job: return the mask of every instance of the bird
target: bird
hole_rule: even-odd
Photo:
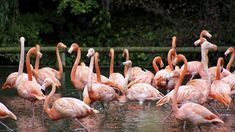
[[[121,73],[115,72],[114,71],[114,50],[115,49],[111,48],[110,47],[109,54],[111,58],[110,59],[110,63],[109,76],[109,80],[110,80],[115,83],[121,86],[124,82],[124,77]]]
[[[81,55],[81,51],[79,45],[77,43],[73,43],[70,47],[68,51],[70,54],[74,51],[78,53],[77,54],[76,59],[72,68],[70,76],[71,80],[71,81],[76,89],[79,90],[83,90],[86,85],[88,81],[88,76],[89,70],[88,66],[85,65],[85,63],[81,63],[79,66]]]
[[[66,119],[64,118],[74,119],[74,118],[78,119],[78,120],[88,116],[88,115],[92,115],[93,116],[97,113],[99,113],[99,111],[92,108],[82,101],[78,99],[70,97],[63,97],[56,100],[55,101],[51,107],[49,106],[51,98],[55,93],[56,92],[56,88],[55,84],[53,80],[49,78],[46,78],[44,81],[43,87],[48,87],[46,86],[52,85],[52,89],[48,96],[45,99],[45,101],[43,106],[44,110],[47,114],[50,119],[56,121],[54,120]],[[88,131],[89,131],[83,124],[79,121],[80,124]]]
[[[100,72],[96,73],[97,75],[97,82],[94,81],[92,74],[93,74],[93,70],[95,58],[98,58],[98,52],[94,52],[96,51],[92,48],[91,47],[88,51],[87,55],[90,59],[89,69],[88,80],[86,87],[84,88],[83,95],[83,101],[87,104],[89,105],[97,101],[101,101],[103,105],[107,105],[110,101],[115,100],[119,97],[118,95],[113,88],[105,84],[99,82],[101,82]]]
[[[191,122],[195,125],[201,130],[200,125],[207,123],[214,123],[212,122],[224,123],[220,118],[205,107],[196,103],[191,102],[187,102],[183,103],[178,109],[177,103],[178,103],[178,95],[179,86],[181,85],[185,75],[187,71],[187,60],[184,55],[180,54],[178,55],[177,56],[177,61],[183,61],[185,66],[183,71],[180,75],[179,79],[178,79],[174,89],[172,104],[172,113],[174,116],[176,118],[180,120],[186,121],[186,120]]]
[[[37,54],[36,56],[35,67],[33,71],[34,76],[39,84],[42,85],[45,79],[47,78],[51,78],[55,83],[58,88],[59,86],[60,88],[61,84],[59,80],[61,77],[63,73],[63,68],[61,60],[59,53],[59,48],[67,48],[65,47],[67,46],[62,43],[58,43],[57,46],[56,51],[58,64],[59,66],[59,71],[56,70],[50,67],[44,67],[40,69],[39,68],[40,58]],[[39,52],[40,50],[40,45],[38,44],[37,43],[36,47]]]
[[[23,74],[23,79],[26,80],[28,79],[28,75],[24,73],[23,72],[24,66],[24,62],[25,46],[24,48],[25,39],[24,37],[20,37],[20,42],[21,48],[20,59],[19,63],[18,72],[14,72],[9,75],[4,83],[2,87],[2,89],[11,88],[16,88],[16,84],[19,85],[16,82],[17,78],[19,74]],[[33,76],[33,81],[37,82],[36,81],[36,80]]]
[[[159,68],[158,68],[157,64],[160,64],[160,68],[163,68],[164,66],[164,64],[161,57],[159,56],[157,56],[153,59],[152,64],[152,65],[154,69],[155,73],[159,72]],[[154,79],[155,79],[155,75],[153,81],[152,82],[152,86],[155,86],[153,87],[158,88],[157,84],[156,84]]]
[[[2,103],[0,103],[0,111],[1,115],[0,113],[0,118],[10,118],[16,120],[17,120],[17,119],[16,115],[12,112]],[[13,131],[13,129],[9,128],[7,125],[0,121],[1,124],[7,128],[7,131]]]
[[[20,81],[19,85],[16,86],[17,91],[20,96],[25,99],[30,101],[32,103],[33,117],[33,123],[34,121],[34,102],[37,100],[43,100],[45,99],[45,95],[42,93],[41,89],[43,89],[43,87],[39,84],[36,82],[32,81],[32,68],[30,66],[30,56],[33,54],[39,54],[41,57],[41,54],[37,49],[36,47],[31,47],[27,53],[26,58],[26,68],[28,75],[28,80]],[[18,76],[16,81],[17,83],[17,80],[23,80],[21,79],[25,76],[22,74]]]
[[[216,72],[216,80],[213,81],[211,85],[211,90],[209,92],[209,97],[211,97],[217,100],[221,103],[225,105],[227,107],[229,107],[231,102],[231,98],[230,96],[231,92],[231,88],[230,88],[229,84],[227,84],[224,80],[220,80],[220,78],[221,74],[220,76],[221,67],[224,63],[224,61],[222,57],[220,57],[219,59],[218,57]]]
[[[235,57],[235,52],[233,47],[229,47],[224,54],[226,56],[228,56],[230,53],[231,55],[230,59],[226,67],[226,70],[230,71],[231,66],[234,61]],[[235,71],[233,71],[233,75],[235,72]]]
[[[143,105],[144,101],[146,100],[150,101],[148,100],[154,101],[158,100],[163,97],[163,94],[156,89],[154,87],[147,83],[139,83],[132,85],[129,89],[127,85],[129,78],[131,75],[132,62],[130,60],[123,63],[124,65],[128,65],[128,70],[125,78],[125,82],[123,83],[124,93],[124,94],[117,99],[121,102],[125,102],[129,100],[135,101],[138,100],[140,105]]]

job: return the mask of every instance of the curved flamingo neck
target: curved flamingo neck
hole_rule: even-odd
[[[75,81],[76,79],[75,80],[76,70],[78,65],[80,61],[81,55],[81,51],[79,46],[77,46],[73,49],[76,51],[77,51],[77,56],[71,71],[71,76],[70,74],[71,78],[71,81]]]
[[[95,54],[95,68],[97,76],[97,82],[101,82],[101,75],[99,65],[98,63],[99,59],[99,54],[97,51]]]
[[[216,73],[216,80],[220,80],[220,67],[223,66],[224,62],[223,58],[221,57],[220,57],[217,62]]]
[[[110,62],[110,66],[109,77],[114,71],[114,51],[111,47],[110,52],[111,59]]]
[[[24,63],[24,59],[25,49],[24,44],[24,40],[21,40],[20,42],[21,46],[20,59],[18,70],[18,74],[22,74],[23,73]]]
[[[184,64],[184,68],[180,75],[180,76],[175,85],[173,96],[172,104],[172,108],[173,112],[177,112],[178,111],[177,102],[178,102],[177,99],[178,94],[178,90],[180,86],[181,85],[187,71],[187,69],[188,65],[187,60],[184,55],[180,54],[178,56],[177,54],[177,59],[178,61],[182,61],[183,59]]]
[[[161,57],[157,56],[159,57],[155,57],[152,62],[153,67],[156,73],[160,70],[159,69],[157,65],[158,62],[158,64],[161,63],[162,60]]]
[[[36,57],[34,69],[37,70],[39,69],[40,59],[40,57],[37,53]],[[40,51],[40,46],[38,45],[36,45],[37,50]]]
[[[235,52],[233,48],[232,50],[232,54],[228,63],[226,67],[227,70],[230,71],[231,66],[235,58]]]
[[[44,111],[46,111],[46,113],[49,113],[47,114],[51,113],[51,108],[49,106],[50,101],[51,97],[55,94],[56,88],[55,84],[53,82],[52,85],[52,89],[48,96],[46,98],[44,104]]]
[[[173,71],[174,69],[172,63],[172,56],[176,56],[176,50],[174,49],[170,49],[168,53],[167,58],[168,64],[171,70]]]
[[[88,81],[87,85],[88,91],[91,91],[92,89],[92,77],[94,65],[94,55],[92,55],[90,61],[89,68]]]
[[[128,66],[128,68],[127,73],[124,79],[123,85],[122,86],[124,89],[125,90],[129,89],[127,87],[129,79],[131,75],[132,64],[130,64],[126,66]],[[124,93],[125,93],[125,92],[124,91]]]
[[[125,57],[126,61],[129,60],[129,53],[128,49],[124,49],[123,52],[123,57]],[[124,75],[126,76],[128,68],[128,66],[126,64],[124,67]]]
[[[32,70],[30,66],[30,58],[31,54],[36,54],[37,50],[34,46],[33,48],[32,48],[27,52],[26,59],[26,67],[28,75],[28,80],[31,81],[32,81]]]
[[[60,55],[59,48],[60,48],[59,45],[61,43],[58,43],[56,49],[57,61],[59,69],[59,77],[60,79],[63,73],[63,67]]]

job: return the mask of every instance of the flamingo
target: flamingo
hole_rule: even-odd
[[[121,86],[124,82],[124,76],[122,74],[118,73],[119,72],[114,73],[114,49],[112,48],[110,48],[110,54],[109,54],[111,58],[110,63],[109,79],[110,80],[115,83]]]
[[[16,88],[18,92],[18,93],[21,97],[30,101],[31,101],[33,108],[33,123],[34,121],[34,102],[37,100],[43,100],[45,97],[41,90],[42,89],[43,89],[41,85],[40,85],[36,82],[32,81],[33,76],[32,75],[32,68],[30,66],[30,58],[31,54],[42,54],[36,49],[38,48],[34,47],[28,50],[26,57],[26,67],[28,75],[28,80],[20,81],[19,86],[18,84]],[[18,80],[22,80],[23,77],[24,79],[24,75],[22,74],[20,74],[17,78],[16,83]]]
[[[17,119],[16,115],[9,110],[4,104],[0,103],[0,111],[1,115],[0,113],[0,118],[10,118],[16,120],[17,120]],[[1,124],[7,128],[7,131],[13,131],[13,129],[9,128],[7,125],[0,121]]]
[[[224,80],[220,80],[220,73],[221,65],[223,65],[224,61],[222,57],[220,57],[217,62],[216,76],[216,80],[212,82],[211,87],[211,89],[209,93],[209,97],[211,97],[215,99],[219,99],[218,101],[225,105],[226,107],[230,107],[229,106],[231,102],[231,98],[230,96],[231,92],[231,89],[229,85],[230,84],[227,84]]]
[[[229,61],[226,67],[226,70],[230,71],[231,66],[235,58],[235,52],[233,47],[229,47],[224,54],[226,55],[224,56],[228,56],[231,52],[231,56]],[[235,71],[233,72],[234,74],[235,72]]]
[[[21,51],[20,56],[20,60],[18,70],[18,72],[14,72],[9,75],[6,80],[2,87],[2,89],[11,88],[16,88],[16,83],[17,85],[16,81],[19,74],[23,74],[24,76],[24,78],[22,79],[26,80],[28,79],[28,75],[24,73],[23,72],[24,62],[25,46],[24,48],[25,39],[24,37],[20,37]],[[36,80],[33,76],[33,81],[37,82],[36,81]]]
[[[91,75],[93,74],[94,60],[96,58],[98,58],[98,53],[96,52],[95,54],[95,50],[92,48],[91,47],[88,51],[87,56],[88,57],[92,58],[90,60],[89,70],[88,81],[86,87],[84,88],[83,95],[83,100],[86,104],[90,104],[95,102],[98,101],[105,102],[103,103],[107,104],[111,101],[118,98],[118,96],[113,88],[107,85],[100,83],[101,81],[100,72],[97,73],[97,78],[98,82],[94,82],[94,79],[91,78],[95,77]]]
[[[59,67],[60,71],[59,72],[56,70],[50,67],[44,67],[40,69],[39,68],[40,58],[37,54],[35,64],[35,70],[34,68],[33,73],[37,81],[41,86],[46,78],[51,78],[55,83],[57,87],[60,87],[61,85],[60,81],[57,79],[61,78],[63,72],[63,68],[61,60],[59,54],[59,48],[67,48],[65,47],[67,46],[62,43],[58,43],[57,46],[56,50],[58,63],[60,68]],[[40,45],[38,44],[37,43],[36,47],[39,52],[40,50]]]
[[[154,101],[158,100],[163,97],[163,94],[156,89],[154,87],[147,83],[138,83],[133,85],[128,89],[127,90],[127,85],[129,78],[131,75],[132,62],[131,61],[127,61],[122,64],[127,65],[128,65],[128,69],[127,74],[125,78],[125,82],[123,84],[123,88],[125,88],[124,93],[120,98],[119,96],[119,101],[124,102],[126,102],[128,100],[138,100],[140,105],[144,105],[143,104],[145,100],[150,100]]]
[[[86,63],[81,63],[81,65],[78,65],[80,61],[81,55],[81,51],[79,45],[77,43],[73,43],[70,47],[68,51],[70,53],[72,53],[74,51],[76,52],[77,50],[77,56],[71,71],[70,78],[71,76],[71,80],[74,86],[77,90],[83,90],[87,83],[88,74],[89,72],[89,68],[84,64]]]
[[[185,102],[179,109],[177,105],[178,101],[178,91],[181,84],[187,71],[187,59],[182,54],[178,54],[180,55],[177,55],[177,60],[179,61],[183,60],[184,62],[184,68],[183,72],[181,72],[180,76],[175,86],[175,89],[173,94],[172,107],[172,111],[175,118],[181,120],[185,121],[187,120],[191,122],[192,122],[195,126],[196,124],[201,131],[200,125],[207,123],[214,123],[212,122],[224,123],[220,118],[205,107],[201,105],[191,102]]]
[[[132,68],[132,72],[130,73],[132,73],[130,78],[128,79],[131,81],[135,80],[137,76],[141,75],[144,71],[143,72],[142,68],[136,66]],[[126,61],[129,60],[129,53],[128,49],[124,49],[123,52],[122,56],[126,58],[125,59]],[[125,66],[124,69],[124,74],[126,77],[127,71],[127,66]]]
[[[53,104],[51,108],[49,106],[51,98],[55,93],[56,91],[56,86],[53,80],[49,78],[46,78],[44,81],[43,87],[45,87],[51,85],[52,85],[52,89],[48,96],[46,98],[44,104],[44,110],[48,115],[50,119],[54,120],[58,120],[66,118],[72,119],[75,118],[79,120],[80,119],[85,117],[89,115],[94,115],[97,113],[99,113],[99,111],[93,109],[82,101],[78,99],[70,97],[63,97],[56,100]],[[78,122],[88,131],[80,121]]]
[[[158,68],[157,64],[160,64],[161,69],[163,66],[164,68],[164,64],[161,57],[159,56],[157,56],[153,59],[152,64],[152,65],[156,73],[159,72],[159,68]],[[158,83],[157,85],[154,79],[155,79],[155,75],[152,83],[153,86],[158,88]]]

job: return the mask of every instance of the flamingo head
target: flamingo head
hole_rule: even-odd
[[[49,86],[53,84],[54,83],[52,79],[50,78],[46,78],[43,83],[42,85],[43,89],[44,89]]]
[[[20,42],[23,43],[25,42],[25,38],[24,37],[20,37]]]
[[[35,44],[37,45],[35,46],[38,51],[40,51],[40,45],[39,44]]]
[[[88,51],[87,56],[88,57],[94,56],[95,54],[95,50],[92,48],[91,47]]]
[[[226,56],[229,54],[234,52],[234,48],[233,47],[229,47],[224,54]]]
[[[180,76],[180,72],[178,71],[172,71],[172,72],[167,74],[166,77],[167,81],[168,80],[171,78],[175,77],[179,77]]]
[[[211,43],[207,41],[206,41],[202,43],[201,46],[202,49],[213,49],[215,51],[219,50],[218,49],[218,47],[214,44]]]
[[[64,43],[60,42],[56,45],[60,48],[64,48],[63,49],[67,48],[67,47]]]
[[[194,42],[194,46],[198,46],[198,45],[203,43],[204,42],[208,40],[204,38],[201,38],[199,39]]]
[[[200,37],[205,37],[203,36],[210,38],[213,36],[206,30],[204,30],[200,33]]]
[[[132,65],[132,61],[130,60],[123,62],[123,65],[127,65],[131,66]]]
[[[75,49],[79,47],[77,43],[73,43],[70,47],[68,51],[70,53],[72,53]]]
[[[37,50],[37,56],[39,56],[41,58],[43,54],[41,52]]]

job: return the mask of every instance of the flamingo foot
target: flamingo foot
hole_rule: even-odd
[[[200,132],[202,132],[202,130],[200,126],[198,124],[198,128]]]
[[[84,128],[77,128],[73,130],[75,131],[79,131],[90,132],[90,130],[83,124],[78,120],[80,119],[77,119],[79,124]]]
[[[167,118],[174,112],[172,111],[160,122],[164,123]]]
[[[7,128],[7,132],[11,132],[15,131],[7,126],[7,125],[0,121],[0,122],[3,126]]]

